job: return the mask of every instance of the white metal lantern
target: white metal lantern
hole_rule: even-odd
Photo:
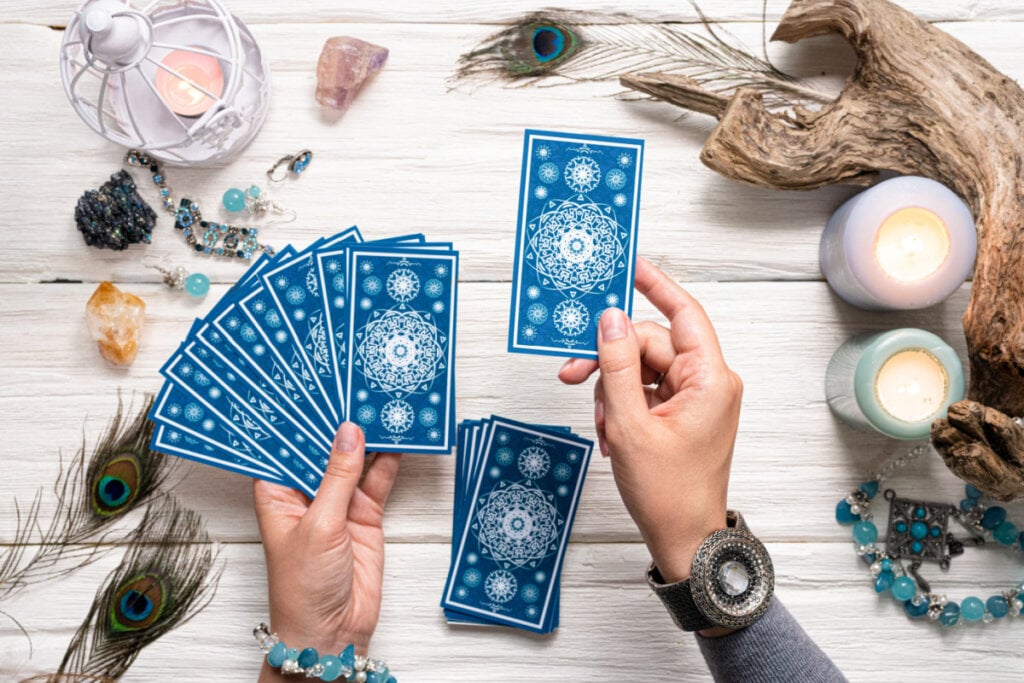
[[[95,132],[123,146],[145,150],[150,156],[173,165],[210,165],[231,159],[252,140],[267,116],[270,92],[269,70],[258,45],[244,23],[229,14],[217,0],[86,0],[67,27],[61,47],[61,74],[66,92],[77,113]]]

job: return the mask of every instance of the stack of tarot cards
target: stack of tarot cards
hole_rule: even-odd
[[[448,623],[468,625],[503,625],[546,634],[558,628],[561,569],[593,445],[566,427],[534,426],[494,416],[489,419],[459,423],[451,564],[441,604]]]
[[[347,418],[364,428],[368,451],[447,454],[454,444],[454,357],[458,255],[449,243],[428,243],[421,234],[367,242],[354,227],[298,251],[290,247],[256,261],[205,318],[195,322],[183,343],[160,371],[166,380],[149,415],[156,425],[151,445],[153,449],[298,489],[313,497],[324,472],[335,430]]]

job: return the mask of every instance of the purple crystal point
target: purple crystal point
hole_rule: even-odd
[[[382,67],[388,56],[388,49],[349,36],[338,36],[327,39],[318,61],[316,98],[320,104],[344,111],[350,106],[366,79]]]

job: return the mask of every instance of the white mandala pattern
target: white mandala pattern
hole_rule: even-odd
[[[549,193],[548,189],[544,186],[537,186],[534,190],[534,195],[536,199],[542,200],[546,199]]]
[[[566,463],[557,463],[553,470],[553,475],[556,480],[564,482],[569,480],[572,476],[572,467]]]
[[[362,424],[372,424],[376,418],[376,411],[372,405],[364,404],[357,409],[357,420]]]
[[[526,314],[527,318],[532,324],[540,325],[547,321],[548,315],[548,308],[543,304],[539,303],[535,303],[528,306]]]
[[[277,311],[268,311],[264,318],[265,321],[268,326],[274,328],[281,326],[281,317]]]
[[[419,420],[420,424],[426,427],[432,427],[438,422],[438,415],[437,411],[428,407],[424,407],[419,414]]]
[[[204,411],[197,403],[190,403],[185,406],[184,413],[184,417],[191,422],[198,422],[203,417]]]
[[[442,364],[446,350],[446,341],[438,328],[426,320],[417,311],[392,309],[370,321],[359,331],[356,352],[361,371],[369,381],[379,383],[386,392],[398,391],[411,392],[443,373]]]
[[[564,292],[580,291],[586,293],[611,280],[624,266],[625,247],[620,236],[621,228],[615,218],[603,211],[599,205],[584,201],[567,200],[545,212],[536,220],[536,227],[529,239],[527,256],[532,258],[534,267],[546,286]]]
[[[479,586],[483,578],[481,572],[473,567],[465,571],[463,575],[463,581],[467,586],[472,587]]]
[[[385,404],[381,410],[380,418],[382,424],[387,430],[393,434],[401,434],[408,430],[412,425],[414,420],[415,414],[411,406],[406,402],[400,399],[394,399]]]
[[[550,468],[550,458],[546,450],[537,446],[529,446],[520,453],[517,463],[517,467],[524,477],[528,479],[537,479],[544,476]]]
[[[414,299],[418,294],[420,290],[420,282],[418,277],[412,270],[401,268],[395,270],[389,274],[385,285],[388,293],[391,298],[400,303],[406,303]]]
[[[608,307],[615,307],[619,305],[620,301],[619,294],[611,293],[606,296],[605,301]]]
[[[539,298],[541,292],[539,287],[532,285],[527,288],[526,293],[527,297],[532,300]]]
[[[254,328],[247,324],[242,327],[241,333],[240,333],[243,340],[250,343],[256,340],[257,334]]]
[[[539,599],[541,595],[540,589],[535,584],[525,584],[520,591],[520,596],[524,602],[533,603]]]
[[[371,296],[379,294],[382,290],[383,286],[381,280],[374,275],[363,280],[363,289],[365,293]]]
[[[626,195],[622,193],[617,193],[613,198],[613,203],[616,207],[620,208],[625,207],[628,202],[628,199]]]
[[[424,284],[424,293],[431,298],[436,298],[441,296],[444,292],[444,285],[440,280],[432,278]]]
[[[560,333],[570,336],[577,336],[587,329],[590,321],[590,316],[585,306],[574,300],[567,300],[560,303],[555,307],[552,318],[553,323]]]
[[[540,489],[520,483],[516,483],[503,487],[497,487],[487,495],[477,511],[474,526],[482,548],[497,562],[520,567],[541,560],[552,552],[559,533],[559,512]]]
[[[506,466],[511,465],[515,458],[514,452],[511,448],[503,447],[496,451],[495,458],[499,465]]]
[[[551,150],[549,146],[543,144],[536,146],[535,153],[538,159],[547,160],[551,155]]]
[[[538,169],[538,177],[543,183],[550,184],[558,180],[560,173],[558,167],[553,163],[547,162],[542,164]]]
[[[359,389],[356,393],[357,400],[362,401],[366,401],[369,395],[368,391],[364,389]]]
[[[293,305],[298,305],[305,301],[306,293],[302,287],[295,286],[288,289],[285,295],[286,300]]]
[[[584,156],[578,156],[569,161],[564,170],[566,184],[575,192],[585,194],[596,188],[601,178],[600,166],[592,158]]]
[[[630,154],[626,152],[622,152],[617,156],[616,160],[619,165],[624,168],[627,168],[631,166],[633,162],[633,158]]]
[[[613,168],[607,172],[605,180],[606,185],[611,189],[615,191],[623,189],[627,182],[627,176],[621,169]]]
[[[433,392],[428,395],[428,401],[433,405],[439,405],[441,402],[441,396],[438,392]]]
[[[489,599],[496,603],[502,604],[511,600],[517,594],[518,584],[515,577],[512,573],[505,570],[497,570],[489,573],[484,584],[484,590]]]
[[[523,338],[527,341],[532,341],[536,338],[538,334],[537,329],[531,325],[527,325],[522,328],[522,334]]]

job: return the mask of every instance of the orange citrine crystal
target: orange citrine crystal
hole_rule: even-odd
[[[103,281],[97,288],[87,303],[86,318],[89,330],[93,339],[97,341],[100,355],[110,363],[121,366],[129,366],[136,359],[145,313],[145,303],[136,295],[122,291],[108,281]]]

